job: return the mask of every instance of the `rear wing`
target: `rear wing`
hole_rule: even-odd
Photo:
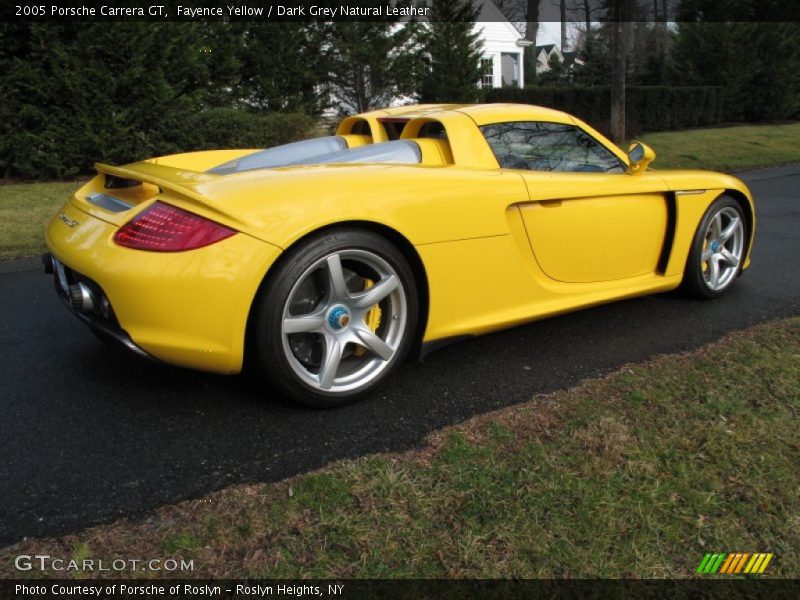
[[[202,194],[196,191],[195,186],[211,181],[216,180],[219,176],[147,162],[140,162],[124,166],[114,166],[102,163],[96,163],[95,168],[99,174],[106,174],[106,189],[116,189],[130,187],[135,184],[142,183],[149,183],[165,191],[194,200],[203,204],[207,204],[207,198]]]

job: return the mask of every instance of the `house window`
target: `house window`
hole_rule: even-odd
[[[480,63],[481,73],[481,79],[480,83],[482,88],[490,88],[494,87],[494,63],[492,58],[483,58]]]

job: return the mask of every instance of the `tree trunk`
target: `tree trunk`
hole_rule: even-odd
[[[368,110],[368,102],[366,96],[365,75],[362,67],[357,67],[355,91],[357,109],[358,113],[365,112]]]
[[[659,41],[659,61],[663,60],[668,51],[669,45],[669,35],[667,25],[668,18],[667,11],[667,0],[662,0],[662,9],[659,13],[655,27],[657,28],[657,38]]]
[[[660,21],[659,14],[659,5],[658,0],[653,0],[653,10],[654,32],[653,41],[654,39],[654,54],[660,62],[663,58],[662,53],[662,38],[658,23]]]
[[[589,54],[591,53],[591,46],[592,42],[591,37],[591,15],[590,0],[583,0],[584,13],[585,25],[586,29],[585,44],[586,53]]]
[[[561,18],[560,27],[561,41],[560,46],[562,54],[566,51],[567,45],[567,17],[566,0],[560,0],[560,20]]]
[[[539,24],[539,0],[527,0],[526,17],[526,26],[525,39],[532,42],[532,44],[535,48]]]
[[[626,135],[625,127],[626,115],[625,97],[626,79],[626,59],[627,41],[629,26],[629,13],[627,9],[628,0],[612,0],[611,8],[613,12],[611,48],[611,98],[610,131],[612,139],[615,143],[624,142]]]
[[[535,50],[539,24],[539,0],[527,0],[525,18],[526,22],[525,35],[525,39],[531,42],[531,47],[526,50],[525,55],[530,57],[523,63],[524,73],[524,78],[527,85],[533,84],[537,78],[537,59]]]

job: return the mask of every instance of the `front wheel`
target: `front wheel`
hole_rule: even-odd
[[[371,392],[392,375],[408,353],[418,319],[418,300],[415,280],[405,257],[384,238],[370,232],[349,229],[329,232],[307,240],[288,252],[268,279],[255,307],[254,346],[257,367],[273,385],[296,401],[316,407],[339,406],[356,400]]]
[[[747,231],[746,223],[741,207],[737,201],[729,196],[723,195],[713,202],[702,219],[695,235],[685,269],[682,288],[688,295],[705,299],[716,298],[729,289],[741,271],[746,249]]]

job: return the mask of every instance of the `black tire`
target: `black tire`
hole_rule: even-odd
[[[277,390],[296,402],[313,407],[326,408],[337,407],[357,401],[371,393],[388,380],[403,362],[410,349],[418,321],[419,303],[414,275],[406,259],[396,247],[380,235],[356,228],[343,228],[323,232],[307,239],[287,251],[267,277],[255,302],[253,313],[250,366]],[[345,335],[341,332],[328,329],[335,326],[355,332],[363,330],[365,319],[358,319],[355,306],[343,325],[331,322],[331,311],[322,317],[321,333],[284,334],[284,318],[295,318],[295,313],[287,314],[302,286],[312,289],[321,278],[331,256],[341,257],[342,272],[351,279],[346,282],[347,293],[364,294],[367,288],[349,289],[362,271],[370,268],[368,264],[360,264],[355,253],[377,257],[387,267],[386,276],[395,275],[401,283],[381,303],[389,302],[393,317],[373,330],[378,337],[382,336],[381,328],[386,328],[387,341],[391,329],[392,340],[396,345],[390,358],[381,360],[377,354],[351,343],[340,344],[348,354],[337,361],[334,376],[348,360],[351,370],[358,371],[358,352],[367,353],[374,366],[369,379],[359,386],[357,374],[350,390],[324,389],[308,379],[314,376],[312,363],[302,363],[292,346],[293,335],[308,336],[301,339],[311,357],[314,344],[324,349],[319,350],[319,379],[323,380],[323,365],[331,347],[328,336]],[[332,281],[333,275],[328,271],[327,290],[320,292],[323,296],[298,316],[309,316],[315,312],[322,314],[328,307],[342,304],[335,297]],[[396,316],[398,304],[405,309],[405,320]],[[380,279],[380,273],[374,270],[375,276],[363,274],[364,278]]]
[[[747,224],[742,208],[737,200],[727,195],[722,194],[709,207],[702,218],[694,236],[685,268],[680,290],[686,296],[699,299],[714,299],[722,295],[730,289],[740,274],[746,253],[748,237]],[[719,289],[713,289],[707,281],[703,267],[704,261],[702,257],[707,245],[706,236],[713,218],[721,212],[729,214],[732,209],[737,214],[742,226],[742,246],[741,255],[738,265],[724,286]]]

